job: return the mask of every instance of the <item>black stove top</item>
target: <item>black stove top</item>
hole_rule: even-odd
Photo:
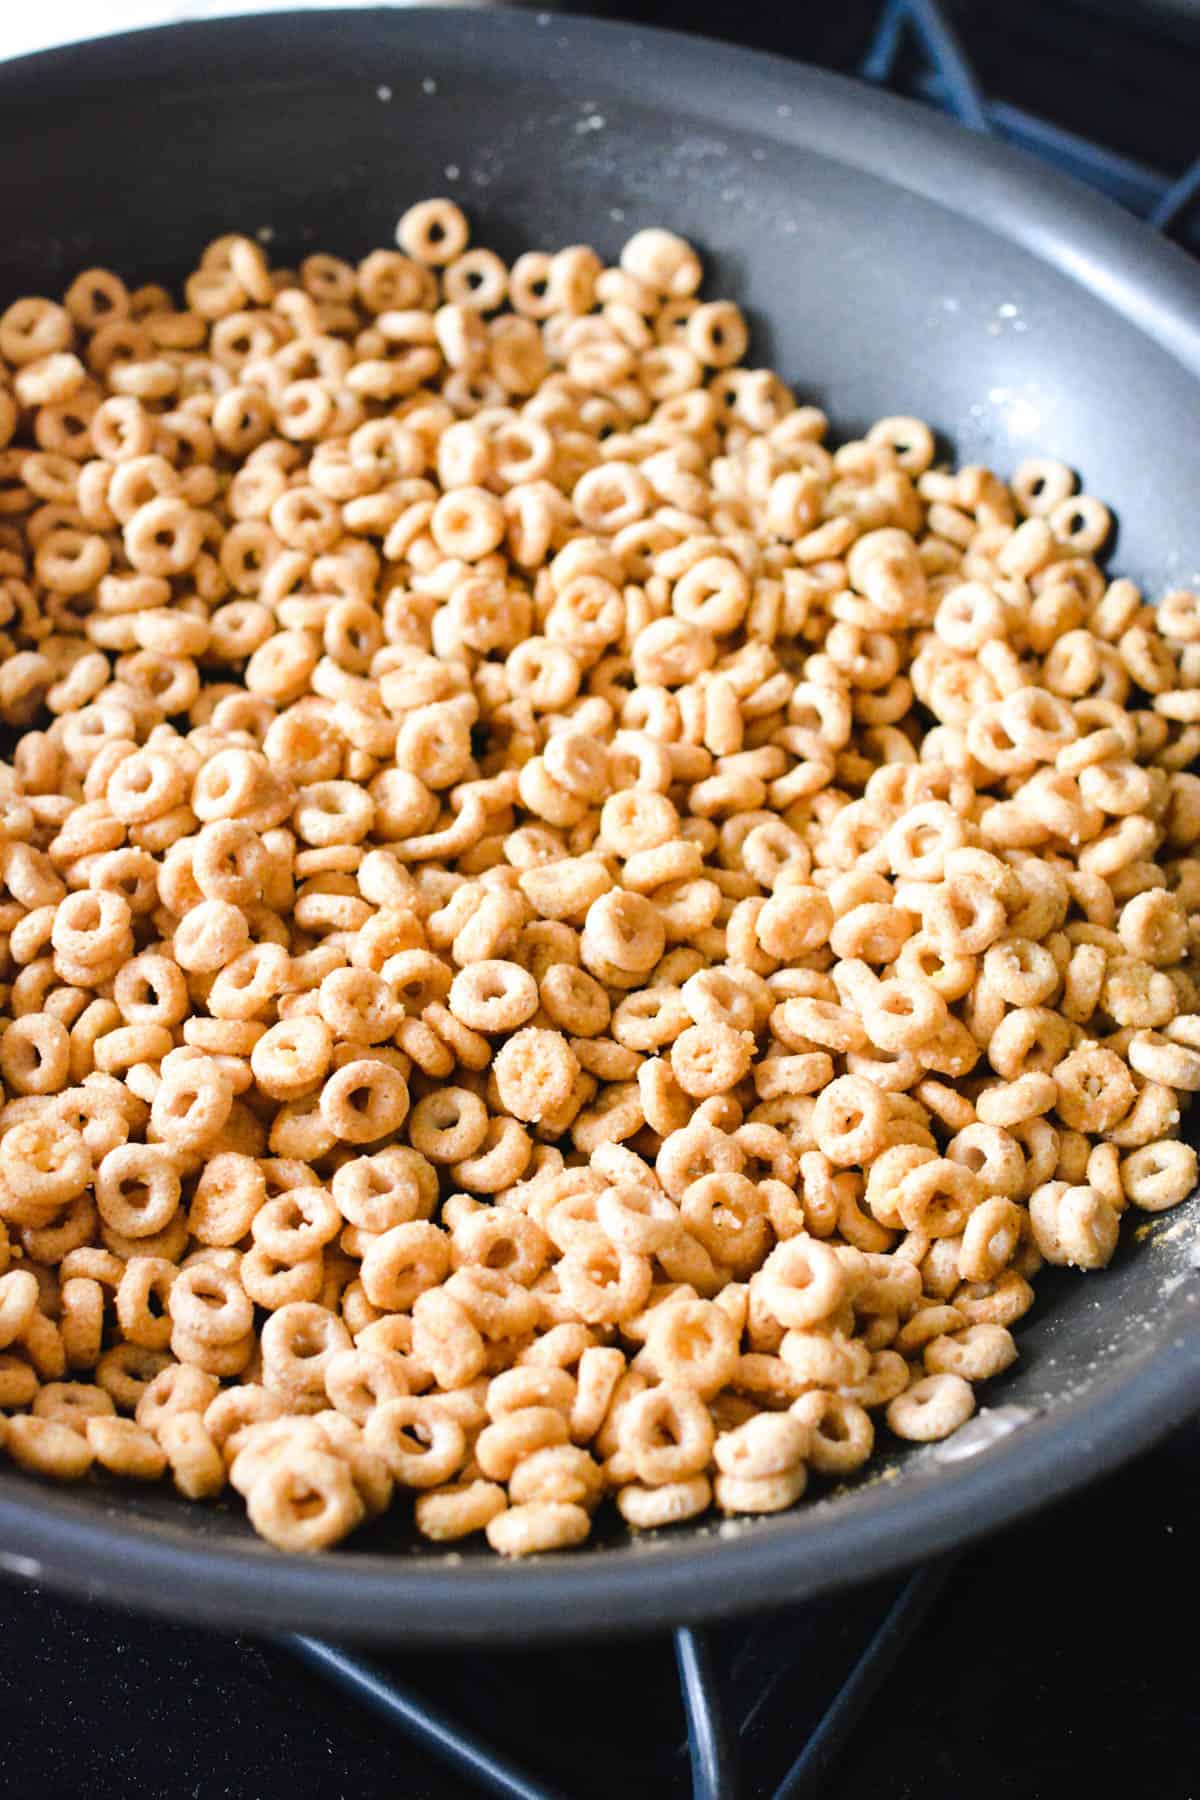
[[[0,1592],[0,1790],[8,1800],[274,1800],[468,1800],[484,1772],[494,1792],[531,1799],[608,1800],[612,1796],[875,1800],[1049,1800],[1057,1795],[1200,1800],[1194,1637],[1200,1429],[1195,1426],[1102,1484],[948,1562],[783,1613],[693,1634],[568,1650],[359,1658],[315,1642],[232,1639],[69,1603],[29,1587]],[[1041,155],[1200,249],[1200,142],[1194,93],[1200,58],[1200,0],[1011,0],[1002,8],[918,0],[843,0],[838,9],[737,7],[680,3],[573,7],[751,43],[892,85]]]

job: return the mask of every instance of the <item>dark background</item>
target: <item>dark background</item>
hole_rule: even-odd
[[[940,1596],[869,1707],[825,1792],[828,1800],[1112,1800],[1132,1793],[1153,1800],[1200,1800],[1196,1639],[1200,1430],[1193,1428],[1100,1485],[967,1553],[948,1574]],[[275,1800],[463,1800],[474,1791],[314,1677],[285,1648],[87,1609],[26,1588],[0,1586],[0,1791],[7,1800]],[[1119,0],[1015,0],[949,6],[985,92],[1174,176],[1200,151],[1200,7],[1192,0],[1122,5]],[[575,1800],[620,1794],[667,1800],[686,1791],[681,1718],[669,1646],[657,1641],[564,1652],[392,1658],[391,1669],[463,1715]],[[746,1637],[736,1626],[717,1633],[718,1658],[732,1688],[757,1680],[768,1694],[746,1758],[749,1774],[777,1775],[895,1590],[888,1586],[821,1604],[760,1629],[748,1667],[733,1662]],[[875,0],[737,6],[679,3],[567,8],[705,32],[853,72],[865,51],[879,7]],[[914,86],[921,62],[911,50],[900,62],[898,86]]]
[[[1200,153],[1196,81],[1200,68],[1200,0],[942,0],[942,11],[953,24],[985,93],[1170,173],[1179,170]],[[861,63],[882,8],[882,0],[839,0],[836,5],[770,0],[675,0],[639,5],[636,0],[562,1],[557,10],[624,19],[726,39],[853,74]],[[919,71],[915,47],[901,59],[901,84]]]

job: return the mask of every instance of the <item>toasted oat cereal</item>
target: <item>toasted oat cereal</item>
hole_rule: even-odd
[[[721,1512],[772,1513],[868,1462],[882,1426],[900,1440],[939,1440],[972,1416],[976,1389],[1012,1364],[1041,1263],[1102,1268],[1129,1206],[1155,1214],[1195,1191],[1197,1154],[1180,1136],[1200,1057],[1200,597],[1179,589],[1154,606],[1100,563],[1112,519],[1062,462],[1031,458],[1010,476],[942,463],[928,425],[897,414],[842,446],[772,372],[743,366],[750,333],[736,304],[699,298],[700,257],[668,230],[639,229],[610,269],[586,246],[502,260],[474,247],[459,207],[431,198],[403,214],[393,249],[272,269],[257,242],[232,233],[208,245],[176,302],[100,268],[0,314],[0,793],[0,1444],[22,1469],[64,1480],[101,1468],[202,1499],[232,1486],[259,1532],[282,1549],[321,1551],[410,1491],[418,1532],[438,1543],[480,1532],[506,1557],[578,1545],[606,1498],[635,1530]]]

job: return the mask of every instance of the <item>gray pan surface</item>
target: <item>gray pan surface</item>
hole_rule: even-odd
[[[0,303],[25,292],[57,292],[78,268],[100,261],[142,280],[180,277],[212,235],[270,228],[272,254],[287,262],[320,247],[353,256],[389,241],[396,217],[415,198],[445,191],[468,207],[481,240],[505,253],[584,240],[611,254],[637,226],[663,222],[696,239],[709,262],[709,291],[741,300],[756,324],[755,351],[850,435],[884,412],[925,416],[962,457],[1007,469],[1035,450],[1067,459],[1121,515],[1114,565],[1155,590],[1200,581],[1200,282],[1193,264],[1114,209],[1017,155],[899,101],[781,60],[634,27],[519,13],[411,11],[268,16],[135,34],[0,65]],[[290,1560],[255,1540],[237,1511],[101,1484],[55,1491],[0,1468],[0,1571],[230,1627],[312,1629],[346,1637],[450,1643],[649,1627],[793,1599],[914,1561],[1006,1522],[1138,1452],[1200,1402],[1200,1204],[1196,1199],[1127,1238],[1109,1271],[1051,1281],[1020,1330],[1021,1362],[986,1395],[992,1440],[967,1457],[930,1449],[886,1454],[857,1487],[768,1520],[702,1524],[636,1541],[612,1527],[584,1551],[510,1567],[485,1554],[437,1555],[392,1521],[331,1556]]]

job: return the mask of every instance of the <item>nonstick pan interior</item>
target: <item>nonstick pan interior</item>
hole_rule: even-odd
[[[1083,191],[912,106],[775,59],[632,27],[529,14],[404,10],[252,18],[135,34],[0,65],[0,303],[24,292],[56,292],[80,266],[103,262],[139,279],[177,278],[218,232],[260,231],[283,262],[320,247],[355,256],[388,241],[397,215],[415,198],[444,191],[466,205],[481,240],[503,252],[586,240],[609,254],[639,225],[664,222],[694,238],[706,253],[711,290],[743,301],[756,325],[755,352],[851,434],[887,411],[927,417],[962,457],[1006,469],[1035,450],[1067,459],[1122,518],[1115,564],[1154,591],[1200,579],[1195,497],[1200,485],[1200,279],[1182,256]],[[288,1560],[255,1540],[238,1513],[105,1485],[57,1492],[0,1469],[0,1568],[86,1593],[238,1627],[300,1627],[355,1637],[460,1642],[648,1626],[794,1598],[916,1559],[998,1524],[1140,1449],[1200,1399],[1200,1206],[1195,1199],[1129,1240],[1108,1272],[1051,1283],[1020,1331],[1021,1362],[987,1394],[996,1440],[970,1457],[928,1449],[884,1459],[855,1490],[771,1519],[694,1526],[635,1542],[613,1528],[585,1551],[510,1567],[485,1554],[431,1554],[395,1519],[330,1557]]]

